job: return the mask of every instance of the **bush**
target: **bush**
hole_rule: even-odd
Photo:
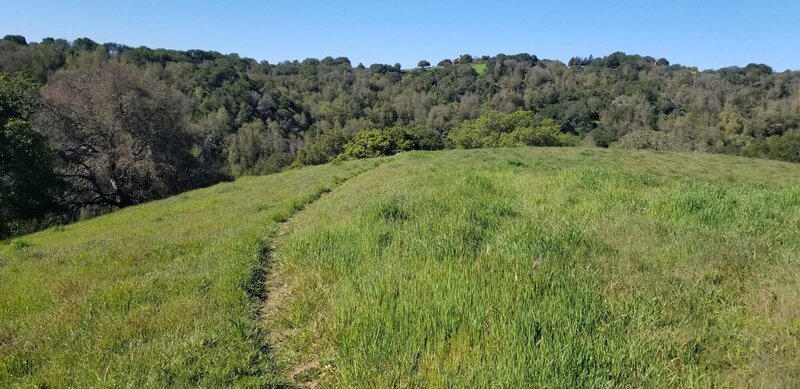
[[[770,137],[767,141],[768,150],[766,156],[771,159],[776,159],[793,162],[800,162],[800,129],[794,129],[796,130],[791,130],[779,137]]]
[[[487,111],[477,119],[463,123],[451,131],[448,136],[457,148],[467,149],[474,148],[536,146],[568,146],[577,144],[579,139],[574,136],[562,133],[559,126],[551,119],[547,118],[540,121],[536,120],[533,112],[525,111],[519,111],[509,114],[493,111]]]
[[[343,159],[371,158],[374,157],[392,155],[402,151],[411,150],[414,145],[411,135],[401,127],[395,127],[381,130],[377,129],[364,131],[357,133],[354,138],[344,146],[344,152],[339,156]]]
[[[628,149],[652,150],[659,151],[694,151],[695,147],[691,142],[676,135],[664,132],[648,130],[642,131],[635,131],[622,136],[616,143],[612,144],[611,148]]]
[[[413,150],[434,150],[443,148],[443,141],[441,135],[436,131],[422,127],[391,127],[393,128],[368,130],[360,132],[344,146],[344,150],[340,155],[340,159],[354,159],[393,155],[399,152]]]
[[[307,142],[304,147],[297,151],[296,161],[303,165],[317,165],[327,163],[333,160],[344,151],[344,147],[353,136],[344,130],[330,130],[310,138]]]
[[[412,138],[414,144],[412,148],[415,150],[440,150],[445,148],[442,136],[438,131],[425,127],[420,126],[404,127],[405,132]]]
[[[579,138],[573,135],[561,133],[560,128],[552,119],[544,119],[538,125],[530,127],[521,127],[517,128],[510,133],[503,134],[500,138],[500,147],[517,147],[528,146],[545,147],[574,146],[579,142]]]
[[[781,136],[774,136],[762,139],[754,142],[745,149],[743,154],[747,156],[774,159],[792,162],[800,162],[800,129],[797,129],[788,131]]]

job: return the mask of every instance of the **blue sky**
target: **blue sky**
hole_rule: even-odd
[[[545,58],[567,61],[572,56],[605,55],[617,51],[668,58],[671,62],[705,69],[764,62],[779,71],[787,69],[800,70],[800,1],[683,1],[582,1],[466,1],[408,0],[387,2],[371,1],[198,1],[175,0],[106,1],[0,0],[0,34],[21,34],[33,42],[45,37],[72,39],[85,36],[97,41],[180,49],[205,49],[237,54],[275,63],[283,60],[346,56],[354,63],[400,63],[405,67],[413,67],[421,58],[433,62],[467,53],[474,55],[512,54],[526,52]]]

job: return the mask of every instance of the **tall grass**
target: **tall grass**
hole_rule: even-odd
[[[251,177],[120,211],[105,216],[0,243],[0,386],[78,387],[115,386],[141,387],[186,386],[218,387],[231,385],[272,386],[280,383],[266,345],[257,312],[263,296],[262,252],[277,224],[323,192],[371,166],[376,161],[359,161],[311,168],[262,177]]]
[[[297,215],[276,253],[271,288],[287,296],[268,319],[268,328],[280,339],[276,354],[278,370],[298,383],[311,382],[337,387],[430,387],[539,386],[547,387],[626,386],[797,386],[800,382],[800,167],[790,164],[716,156],[571,149],[517,149],[455,152],[412,153],[357,177]]]
[[[0,243],[0,386],[78,387],[111,386],[269,386],[316,384],[333,387],[614,386],[733,386],[797,387],[800,377],[800,165],[722,156],[568,148],[564,149],[512,149],[406,153],[388,160],[348,162],[244,179]],[[268,252],[271,264],[264,290],[264,264]]]

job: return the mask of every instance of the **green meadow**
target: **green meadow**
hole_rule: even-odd
[[[238,180],[0,243],[0,386],[97,386],[502,387],[796,387],[800,385],[800,165],[728,156],[572,148],[519,148],[402,153],[394,157],[339,163]]]

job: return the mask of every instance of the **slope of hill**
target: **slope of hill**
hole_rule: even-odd
[[[229,384],[287,384],[374,387],[399,386],[618,386],[794,386],[800,379],[800,165],[724,156],[570,148],[413,152],[390,158],[308,168],[224,184],[3,243],[0,247],[0,383],[61,385],[168,384],[215,386]],[[268,257],[271,264],[264,293],[261,266]]]
[[[119,386],[150,387],[171,384],[218,387],[237,382],[261,386],[275,383],[276,376],[264,348],[263,337],[257,318],[257,308],[263,296],[263,250],[278,222],[345,179],[375,164],[374,160],[290,171],[276,175],[246,178],[119,211],[112,214],[8,241],[0,245],[0,388],[12,385],[63,387]]]

